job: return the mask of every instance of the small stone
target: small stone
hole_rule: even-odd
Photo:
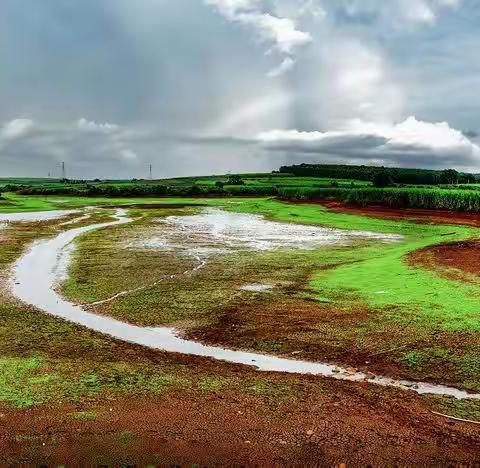
[[[312,430],[308,430],[306,433],[306,434],[308,437],[312,437],[314,433],[314,431]]]

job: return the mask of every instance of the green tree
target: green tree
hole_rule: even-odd
[[[227,182],[227,185],[244,185],[245,183],[243,179],[242,179],[240,175],[230,175]]]
[[[440,179],[441,183],[448,184],[457,184],[459,179],[459,174],[456,170],[452,169],[446,169],[441,172]]]
[[[374,174],[372,182],[375,187],[386,187],[390,185],[393,183],[390,171],[388,169],[382,168]]]

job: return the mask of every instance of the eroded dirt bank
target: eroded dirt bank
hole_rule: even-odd
[[[315,203],[326,207],[335,212],[369,216],[386,219],[398,219],[411,220],[419,223],[438,224],[453,224],[475,226],[480,227],[480,214],[476,213],[463,213],[444,210],[411,209],[391,208],[383,206],[368,206],[364,207],[335,201],[322,201],[320,202],[309,202],[309,204]]]
[[[463,273],[463,280],[470,281],[480,280],[480,241],[474,240],[465,242],[453,243],[449,243],[433,246],[413,252],[407,259],[410,264],[418,266],[438,272],[446,276],[457,280]]]

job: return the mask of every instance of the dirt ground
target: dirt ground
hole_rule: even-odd
[[[480,214],[476,213],[462,213],[444,210],[408,209],[391,208],[383,206],[369,206],[363,207],[356,205],[347,204],[343,202],[318,202],[318,204],[326,207],[335,212],[355,214],[386,219],[409,219],[418,223],[445,224],[454,224],[475,226],[480,227]]]
[[[142,396],[86,402],[82,407],[42,407],[20,410],[0,406],[0,464],[21,466],[145,466],[198,465],[271,466],[288,465],[311,466],[362,466],[441,466],[480,463],[480,426],[446,419],[431,412],[432,400],[414,394],[359,383],[355,384],[311,377],[272,375],[274,380],[291,388],[296,398],[253,395],[245,397],[229,390],[202,392],[188,390],[171,392],[156,396]],[[239,366],[222,365],[202,359],[177,357],[195,369],[224,367],[220,372],[233,374],[240,380],[254,378],[259,373]],[[94,414],[95,418],[73,418],[77,411]]]
[[[426,248],[412,253],[409,258],[409,262],[416,265],[439,272],[447,277],[456,278],[460,276],[466,281],[477,282],[480,280],[480,241],[467,241],[469,242],[451,243],[443,244]]]

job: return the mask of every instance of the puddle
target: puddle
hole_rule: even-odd
[[[171,216],[157,220],[160,226],[151,230],[147,238],[131,242],[128,247],[170,250],[184,250],[193,251],[207,256],[213,254],[247,250],[267,251],[279,249],[297,249],[310,250],[327,246],[348,246],[361,241],[373,240],[387,243],[399,241],[404,236],[361,231],[353,231],[290,223],[285,223],[270,221],[262,216],[249,214],[234,213],[215,208],[206,208],[200,214],[183,216]]]
[[[239,351],[206,345],[179,337],[176,330],[168,327],[146,328],[137,326],[87,311],[84,307],[68,302],[54,290],[59,280],[59,273],[66,268],[71,252],[72,241],[79,235],[93,230],[130,222],[123,210],[118,210],[114,222],[90,225],[62,232],[54,238],[38,241],[15,264],[10,286],[14,295],[24,302],[52,315],[88,328],[92,330],[124,341],[134,343],[162,351],[207,357],[232,363],[251,366],[261,371],[265,371],[316,375],[355,382],[363,382],[413,391],[420,394],[435,394],[461,398],[480,399],[480,394],[471,394],[454,388],[420,382],[414,382],[367,374],[329,364],[302,361],[255,353]],[[67,246],[67,253],[62,255]]]
[[[25,222],[46,221],[61,218],[68,215],[79,212],[76,210],[53,210],[55,211],[31,212],[7,213],[0,213],[0,222]]]

